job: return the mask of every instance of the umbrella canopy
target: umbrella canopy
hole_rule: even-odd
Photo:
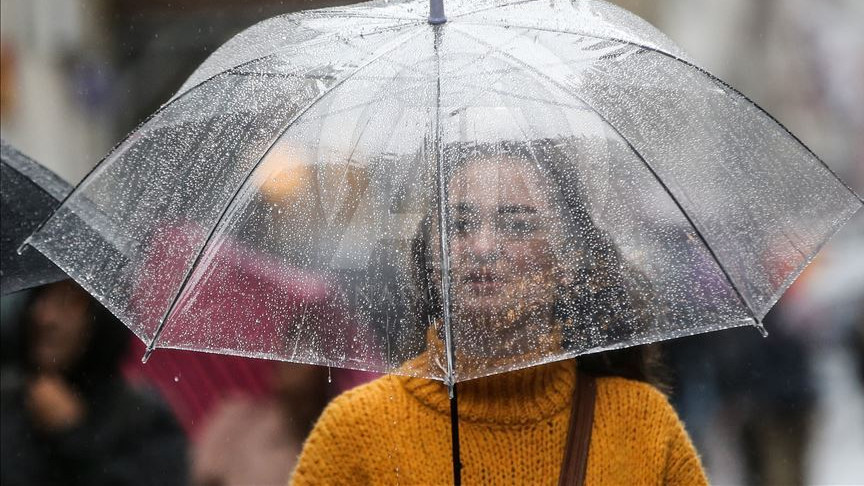
[[[817,251],[862,205],[861,200],[785,128],[740,93],[703,70],[653,27],[627,12],[600,1],[447,2],[447,23],[428,22],[426,1],[386,1],[286,15],[267,20],[239,34],[211,56],[169,102],[119,144],[30,241],[121,318],[149,346],[218,352],[459,381],[583,354],[759,322]],[[229,270],[246,253],[268,268],[246,273]]]
[[[65,274],[41,254],[26,246],[19,255],[17,251],[26,238],[42,223],[71,191],[71,186],[53,173],[36,162],[18,151],[4,141],[0,141],[0,200],[0,247],[0,291],[5,294],[67,278]]]

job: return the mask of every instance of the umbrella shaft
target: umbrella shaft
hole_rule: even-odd
[[[459,486],[461,485],[461,470],[462,466],[460,458],[458,422],[458,408],[456,384],[455,383],[451,385],[452,394],[450,401],[451,423],[451,433],[452,455],[454,485]]]

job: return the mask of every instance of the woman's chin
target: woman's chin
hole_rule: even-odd
[[[461,319],[469,321],[469,325],[476,325],[481,322],[491,324],[502,319],[506,316],[506,311],[503,300],[495,296],[478,296],[463,300],[455,307],[455,314]]]

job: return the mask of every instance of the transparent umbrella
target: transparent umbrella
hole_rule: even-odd
[[[165,105],[117,146],[29,241],[113,311],[149,346],[225,353],[442,379],[447,384],[583,354],[742,325],[756,325],[828,238],[863,204],[810,150],[750,100],[704,70],[654,28],[625,11],[600,1],[448,1],[446,17],[418,1],[387,1],[297,13],[271,18],[242,32],[212,55]]]
[[[68,278],[65,274],[41,254],[30,248],[24,248],[21,253],[17,251],[26,238],[44,221],[71,191],[71,186],[53,173],[2,140],[0,146],[0,213],[0,292],[6,294]]]

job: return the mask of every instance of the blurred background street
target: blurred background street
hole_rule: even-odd
[[[765,323],[771,336],[765,341],[755,329],[738,329],[678,340],[666,345],[673,385],[672,399],[695,441],[714,484],[864,484],[864,268],[864,214],[857,215],[829,244],[775,307]],[[169,98],[204,59],[230,37],[259,20],[284,12],[349,3],[335,1],[209,0],[2,0],[0,31],[0,109],[2,138],[75,185],[118,141]],[[617,0],[612,2],[629,9],[657,26],[710,71],[758,103],[795,134],[860,195],[864,190],[864,0]],[[360,376],[339,377],[332,386],[346,387]],[[3,298],[5,321],[15,298]],[[201,434],[194,428],[189,431],[193,444]]]

